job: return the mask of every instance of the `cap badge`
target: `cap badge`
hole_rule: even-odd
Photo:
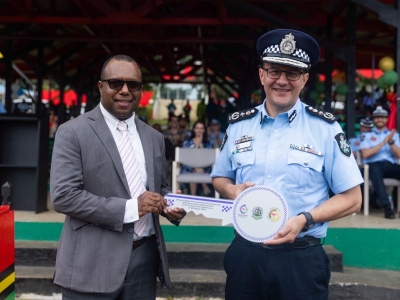
[[[283,38],[280,44],[280,49],[283,54],[291,55],[296,49],[296,41],[294,40],[294,36],[290,33],[286,35],[285,34],[285,38]]]

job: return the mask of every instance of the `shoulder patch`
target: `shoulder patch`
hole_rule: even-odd
[[[258,110],[257,108],[250,108],[238,112],[234,112],[234,113],[228,115],[228,124],[231,124],[236,122],[254,117],[257,114]]]
[[[328,112],[324,112],[310,106],[306,106],[305,109],[310,114],[320,118],[321,119],[327,122],[333,124],[339,118]]]
[[[342,133],[338,133],[335,137],[335,139],[340,150],[342,154],[348,157],[350,157],[351,153],[351,148],[349,143],[346,139],[345,135]]]

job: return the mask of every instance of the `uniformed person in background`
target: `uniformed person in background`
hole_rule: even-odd
[[[400,142],[399,135],[394,129],[390,130],[386,127],[388,120],[388,112],[379,106],[374,110],[372,115],[374,124],[375,126],[370,133],[366,133],[364,138],[360,146],[364,164],[369,164],[370,169],[369,174],[373,187],[381,205],[384,209],[384,217],[388,219],[395,219],[393,204],[391,200],[391,196],[387,194],[385,185],[384,184],[384,178],[391,178],[400,179],[400,166],[397,162],[400,157]]]
[[[361,143],[365,137],[365,133],[370,132],[371,130],[374,126],[373,121],[369,118],[368,117],[360,120],[360,133],[355,137],[349,139],[350,146],[354,156],[356,158],[358,165],[362,166],[362,158],[360,148]],[[361,174],[363,174],[363,168],[361,168]]]
[[[350,138],[349,141],[353,154],[359,151],[361,142],[365,137],[365,133],[368,132],[372,131],[371,130],[374,126],[373,121],[367,117],[360,120],[360,134],[353,138]]]
[[[227,274],[225,293],[226,299],[254,300],[261,299],[328,299],[330,272],[329,260],[321,244],[326,235],[329,221],[344,217],[360,210],[361,202],[361,193],[359,185],[363,180],[348,143],[337,120],[332,114],[322,112],[301,102],[299,96],[309,77],[309,69],[319,61],[320,49],[316,41],[307,34],[294,30],[279,29],[268,32],[257,41],[257,51],[261,61],[259,76],[267,97],[262,105],[229,115],[229,125],[217,160],[211,175],[215,189],[224,197],[234,200],[244,189],[256,185],[268,185],[280,192],[288,203],[289,218],[286,224],[272,239],[259,244],[247,241],[237,234],[224,256],[224,267]],[[335,195],[329,199],[329,187]]]

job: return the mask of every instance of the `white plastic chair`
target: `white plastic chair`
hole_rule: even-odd
[[[357,164],[358,162],[359,167],[364,169],[364,178],[363,199],[364,211],[364,215],[368,216],[369,214],[369,190],[373,188],[372,182],[369,179],[369,165],[367,164],[362,164],[361,152],[359,150],[356,154]],[[384,178],[384,184],[386,188],[388,195],[392,195],[393,188],[397,186],[397,213],[399,213],[400,211],[400,180],[389,178]]]
[[[218,156],[219,152],[218,148],[213,149],[195,148],[181,148],[177,147],[175,150],[175,159],[172,163],[172,191],[175,193],[178,189],[178,183],[213,183],[209,173],[180,173],[181,169],[181,164],[185,165],[192,168],[203,168],[213,166]],[[215,198],[220,198],[219,193],[215,190]]]

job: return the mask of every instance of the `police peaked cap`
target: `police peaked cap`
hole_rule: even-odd
[[[257,52],[262,61],[291,66],[302,69],[308,69],[319,61],[320,55],[320,47],[314,38],[307,34],[296,30],[286,29],[276,29],[266,33],[260,37],[257,43]]]
[[[373,111],[372,116],[375,117],[386,117],[388,116],[388,112],[385,110],[380,106],[379,106]]]
[[[374,126],[373,122],[372,120],[368,118],[363,118],[365,119],[361,119],[360,122],[360,126],[371,128]]]

